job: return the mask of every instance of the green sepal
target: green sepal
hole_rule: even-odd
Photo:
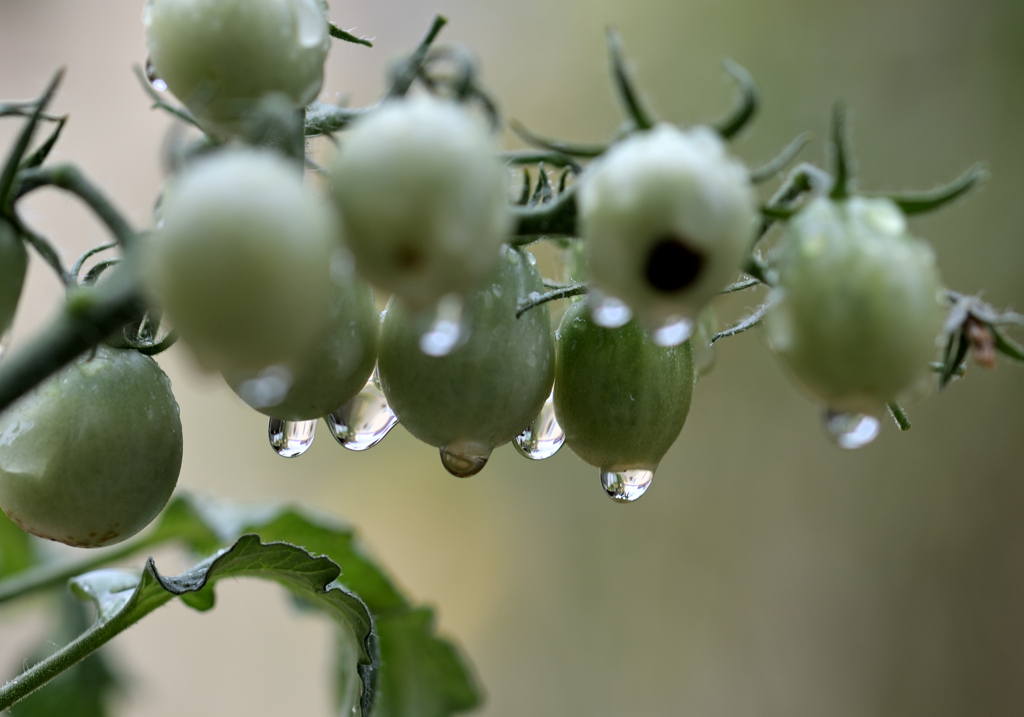
[[[757,114],[760,106],[760,92],[751,74],[741,65],[730,59],[726,59],[723,64],[725,70],[737,83],[739,87],[739,95],[735,105],[728,114],[711,125],[723,139],[731,139],[741,132]]]
[[[989,325],[993,335],[995,348],[1005,357],[1015,362],[1024,363],[1024,347],[1012,340],[1001,330],[995,326]]]
[[[356,36],[342,29],[331,22],[328,23],[330,36],[349,43],[361,45],[372,48],[373,44],[370,40]]]
[[[621,38],[618,32],[613,28],[609,27],[606,32],[606,36],[614,87],[627,117],[632,123],[636,130],[649,130],[657,123],[657,119],[644,105],[640,98],[639,92],[631,75],[627,68],[623,53]]]
[[[947,184],[922,192],[885,195],[891,200],[907,215],[921,214],[937,210],[955,201],[977,187],[988,179],[990,175],[986,168],[981,164],[976,164],[961,175]]]
[[[833,182],[830,197],[835,200],[842,200],[847,198],[854,192],[854,180],[855,172],[849,134],[847,110],[844,103],[838,101],[833,108],[829,148],[829,152]]]

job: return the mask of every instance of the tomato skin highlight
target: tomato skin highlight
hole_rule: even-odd
[[[275,364],[298,361],[328,322],[331,303],[330,265],[336,246],[336,224],[332,211],[307,191],[295,166],[269,151],[229,149],[196,161],[172,181],[166,191],[162,210],[163,224],[140,248],[145,285],[155,303],[165,309],[170,320],[201,365],[212,371],[259,370]]]
[[[567,309],[557,333],[557,352],[554,397],[556,417],[565,434],[565,443],[585,462],[608,471],[640,469],[654,470],[681,431],[690,407],[695,378],[691,342],[669,347],[656,346],[648,333],[635,319],[617,329],[605,329],[592,321],[585,301],[577,301]]]
[[[467,453],[473,447],[486,457],[493,448],[509,442],[533,421],[550,393],[554,372],[554,341],[547,304],[527,311],[518,320],[515,315],[519,299],[543,290],[541,275],[524,252],[505,247],[490,281],[469,297],[467,309],[471,314],[471,331],[466,342],[446,356],[434,357],[421,353],[414,312],[400,301],[392,300],[383,323],[378,366],[381,385],[389,403],[402,424],[418,439],[437,447],[458,446]]]
[[[358,121],[346,137],[333,165],[333,196],[341,214],[345,241],[356,258],[357,271],[376,286],[394,294],[416,309],[432,306],[447,293],[465,294],[476,289],[497,264],[499,245],[506,240],[511,221],[506,201],[507,173],[495,157],[490,137],[466,110],[453,103],[428,97],[391,100]]]
[[[597,289],[626,303],[645,322],[652,326],[677,318],[695,319],[703,307],[735,277],[752,245],[757,214],[757,198],[743,163],[728,154],[722,140],[705,126],[684,131],[663,123],[648,131],[635,133],[614,146],[585,170],[579,181],[580,234],[585,240],[588,275]]]
[[[944,315],[940,297],[942,287],[934,254],[927,243],[907,233],[902,212],[888,200],[855,197],[841,203],[817,198],[791,220],[782,239],[778,286],[769,294],[772,306],[765,320],[770,345],[801,384],[834,411],[879,413],[887,402],[898,400],[928,374]]]
[[[315,419],[333,412],[359,393],[372,373],[376,362],[381,321],[370,286],[356,277],[342,277],[334,281],[330,320],[312,345],[288,368],[292,381],[287,393],[280,401],[267,405],[255,405],[247,400],[250,406],[266,415],[284,420],[298,421]],[[235,371],[224,376],[235,393],[246,399],[245,382],[257,378],[257,374],[250,371]]]
[[[237,135],[248,113],[262,97],[271,92],[283,95],[297,107],[303,107],[316,98],[322,84],[323,67],[330,45],[325,5],[317,0],[148,0],[143,17],[150,60],[156,73],[188,108],[206,131],[219,136]]]
[[[0,339],[9,330],[12,324],[19,300],[27,269],[28,257],[26,248],[12,226],[0,218]]]
[[[0,506],[15,523],[37,536],[79,547],[99,547],[126,540],[150,523],[167,503],[176,484],[182,459],[182,431],[177,404],[171,392],[170,381],[153,360],[137,352],[99,346],[92,357],[84,357],[55,374],[0,415]]]

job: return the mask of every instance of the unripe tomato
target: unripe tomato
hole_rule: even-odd
[[[606,329],[594,323],[583,300],[568,307],[558,330],[554,401],[557,420],[565,433],[565,442],[583,461],[609,472],[641,469],[653,471],[680,433],[689,410],[695,378],[692,350],[689,342],[669,347],[657,346],[642,325],[634,319],[618,329]]]
[[[273,364],[288,363],[301,356],[327,322],[331,300],[330,264],[336,232],[332,211],[308,193],[296,168],[270,151],[228,150],[194,162],[167,188],[163,205],[163,225],[141,248],[143,270],[154,299],[167,310],[168,317],[201,364],[212,370],[259,370]]]
[[[909,389],[928,369],[944,317],[940,299],[941,284],[934,255],[927,243],[907,234],[902,212],[888,200],[855,197],[840,203],[821,198],[814,201],[792,218],[782,239],[782,253],[778,264],[779,280],[769,299],[774,303],[765,320],[771,346],[802,384],[835,411],[874,413]]]
[[[0,414],[0,507],[14,522],[35,535],[79,547],[98,547],[122,541],[145,527],[166,504],[176,484],[182,457],[182,432],[178,410],[168,379],[153,360],[132,350],[101,348],[69,365]]]
[[[524,430],[537,415],[550,392],[554,373],[554,343],[547,304],[515,317],[518,299],[543,290],[541,275],[524,252],[505,247],[489,282],[469,297],[467,309],[471,317],[468,341],[445,356],[435,357],[421,353],[413,312],[403,302],[392,299],[383,322],[378,367],[381,386],[389,403],[402,424],[418,439],[456,455],[486,460],[494,447],[507,443]],[[470,475],[477,471],[467,469],[461,474]]]
[[[456,104],[427,97],[393,100],[359,121],[343,143],[333,167],[334,196],[341,213],[345,239],[356,258],[357,270],[368,280],[417,308],[433,305],[443,295],[454,292],[465,293],[477,288],[493,269],[511,223],[506,203],[506,174],[495,157],[489,136],[467,111]]]
[[[23,285],[28,261],[27,252],[22,241],[9,223],[0,218],[0,341],[11,327]]]
[[[362,390],[376,363],[380,323],[380,317],[369,285],[354,277],[337,277],[335,281],[329,321],[306,352],[290,366],[284,367],[290,382],[286,391],[274,396],[267,396],[259,374],[249,371],[231,372],[225,376],[231,388],[253,408],[271,417],[293,421],[311,420],[331,413],[346,403]]]
[[[305,106],[315,98],[321,87],[324,63],[330,44],[325,5],[318,0],[148,0],[143,17],[150,60],[156,73],[188,108],[206,130],[216,135],[232,135],[237,133],[246,115],[263,96],[272,92],[283,94],[298,107]]]
[[[664,123],[649,131],[635,133],[616,145],[586,169],[579,181],[580,234],[586,240],[588,271],[593,283],[601,292],[624,301],[647,325],[658,325],[678,319],[694,320],[703,306],[735,277],[752,244],[758,202],[744,166],[726,152],[723,141],[707,127],[697,127],[685,132]]]

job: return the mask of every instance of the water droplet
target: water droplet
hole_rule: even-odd
[[[159,92],[163,92],[167,89],[167,85],[165,81],[160,78],[157,74],[154,66],[150,58],[147,58],[145,68],[145,73],[147,80],[154,89]]]
[[[302,421],[287,421],[279,419],[271,418],[268,427],[268,434],[271,446],[280,455],[287,458],[296,457],[306,452],[314,441],[317,419]]]
[[[295,4],[297,29],[299,42],[303,47],[310,48],[320,46],[325,42],[328,32],[326,18],[318,0],[301,0]]]
[[[472,476],[480,472],[486,464],[490,456],[491,450],[476,444],[459,445],[455,444],[448,446],[442,446],[439,451],[442,464],[449,473],[457,477],[464,478]]]
[[[694,331],[694,323],[692,319],[674,316],[668,319],[659,326],[655,327],[651,332],[653,340],[659,347],[670,347],[677,346],[690,338]]]
[[[270,408],[281,403],[287,396],[293,381],[293,377],[290,371],[283,366],[275,365],[267,368],[260,372],[256,377],[243,381],[238,387],[237,393],[247,405],[256,409]]]
[[[591,290],[588,294],[588,300],[590,304],[592,320],[601,327],[612,329],[621,327],[628,323],[632,317],[632,312],[628,306],[620,300],[604,294],[597,290]]]
[[[468,338],[468,328],[462,325],[462,300],[457,294],[448,294],[441,298],[438,304],[434,320],[428,329],[420,337],[419,344],[421,351],[428,356],[439,357],[447,355]]]
[[[827,432],[839,447],[849,450],[858,449],[871,443],[876,439],[880,431],[880,420],[872,415],[839,412],[827,410],[824,416],[824,423]]]
[[[536,256],[532,252],[526,251],[525,253],[527,257],[528,261],[532,266],[536,266],[537,262]]]
[[[516,437],[513,442],[520,454],[532,460],[543,460],[551,457],[561,448],[565,439],[565,433],[558,423],[555,414],[553,396],[553,391],[542,407],[539,414],[525,431]]]
[[[633,469],[617,471],[601,470],[601,483],[606,493],[615,501],[625,503],[636,501],[646,492],[652,482],[654,471],[645,469]]]
[[[10,332],[8,331],[0,334],[0,359],[2,359],[5,353],[9,343],[10,339]]]
[[[325,418],[332,434],[339,444],[351,451],[364,451],[374,446],[382,440],[398,422],[398,420],[376,382],[373,376],[360,393],[343,406]]]

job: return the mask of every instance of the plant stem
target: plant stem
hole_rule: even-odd
[[[89,206],[102,222],[106,225],[120,245],[126,249],[133,245],[136,235],[127,222],[110,202],[75,166],[67,164],[21,171],[18,176],[22,183],[19,195],[23,196],[29,192],[44,186],[55,186],[73,193]]]
[[[68,580],[79,575],[99,569],[111,563],[163,542],[160,536],[148,535],[142,539],[125,542],[113,549],[102,552],[84,560],[76,562],[64,562],[53,564],[45,564],[16,574],[0,582],[0,604],[38,591],[60,586]]]
[[[6,358],[0,366],[0,411],[5,410],[9,405],[67,364],[97,345],[114,331],[129,323],[140,320],[146,311],[137,280],[128,271],[120,270],[99,288],[81,296],[72,305],[68,305],[46,330],[18,352]]]
[[[0,713],[26,697],[66,670],[83,660],[97,650],[103,645],[132,624],[131,614],[121,613],[106,621],[99,621],[66,646],[4,685],[0,690]]]

